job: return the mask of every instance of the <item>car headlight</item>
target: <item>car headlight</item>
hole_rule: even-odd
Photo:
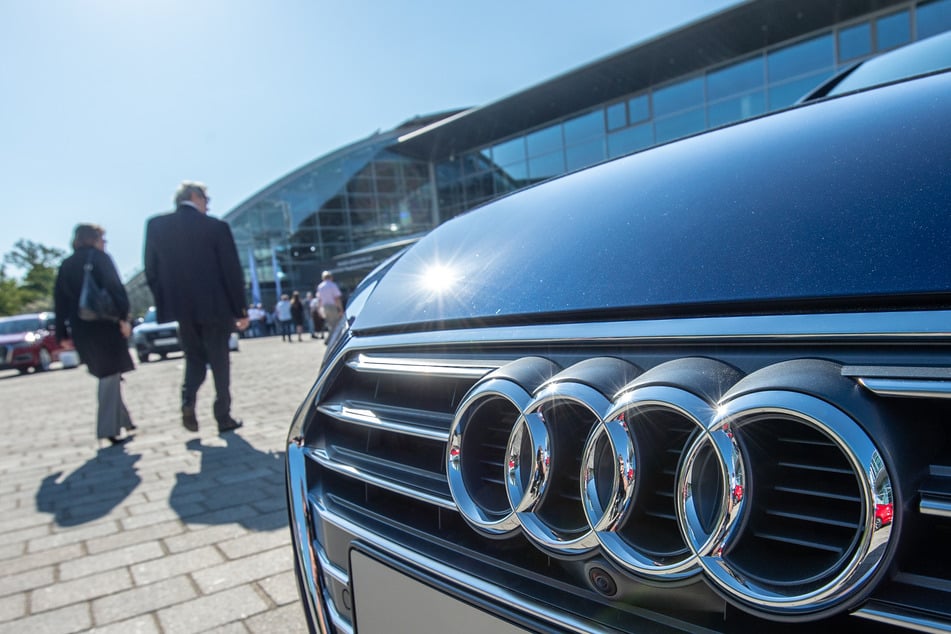
[[[34,333],[27,333],[25,336],[25,342],[28,343],[33,343],[39,340],[40,339],[38,335]]]

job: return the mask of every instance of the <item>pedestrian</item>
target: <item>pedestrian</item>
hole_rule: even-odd
[[[309,334],[311,339],[317,338],[315,332],[315,321],[314,321],[311,309],[311,305],[313,298],[313,293],[308,291],[305,297],[302,301],[304,310],[304,322],[305,328]]]
[[[195,409],[198,390],[206,378],[207,368],[211,367],[216,393],[213,409],[219,433],[235,430],[244,424],[231,416],[229,337],[235,327],[242,331],[248,326],[245,280],[229,224],[207,215],[209,199],[206,186],[200,182],[184,181],[177,190],[174,199],[176,211],[151,218],[147,224],[145,244],[145,276],[154,296],[158,322],[178,321],[181,343],[186,358],[181,397],[182,425],[191,432],[199,430]]]
[[[324,321],[320,308],[319,299],[315,296],[313,296],[309,303],[309,309],[314,326],[314,330],[316,334],[312,334],[312,338],[316,338],[323,339]]]
[[[56,318],[55,337],[65,349],[75,349],[91,374],[99,379],[98,388],[97,438],[107,440],[114,445],[130,439],[127,433],[135,428],[121,394],[121,374],[135,369],[130,354],[127,340],[131,333],[129,317],[130,304],[124,287],[111,257],[105,253],[104,228],[94,224],[80,224],[74,229],[73,254],[62,262],[55,281],[54,296]],[[87,264],[96,283],[113,299],[119,317],[119,321],[107,320],[88,321],[79,318],[79,301]]]
[[[298,337],[298,341],[301,342],[302,338],[304,319],[305,310],[298,291],[294,290],[292,293],[291,303],[290,305],[292,321]]]
[[[316,294],[318,299],[318,304],[323,313],[324,320],[329,334],[333,333],[335,327],[343,314],[342,298],[342,294],[339,288],[333,280],[332,272],[325,270],[322,274],[322,282],[318,285]]]
[[[281,295],[280,300],[275,307],[275,317],[281,333],[281,340],[291,342],[291,327],[292,321],[291,304],[287,293]]]
[[[264,333],[264,328],[263,324],[264,320],[264,312],[259,302],[258,304],[250,306],[248,309],[248,315],[250,327],[249,331],[252,337],[261,337]]]
[[[265,310],[265,317],[266,335],[272,336],[277,334],[276,325],[276,307],[272,310]]]

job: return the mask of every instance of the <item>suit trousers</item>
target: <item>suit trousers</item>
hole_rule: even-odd
[[[185,367],[182,391],[182,405],[195,407],[198,390],[206,378],[207,368],[211,367],[216,393],[213,410],[215,419],[219,424],[227,424],[230,420],[231,397],[230,392],[230,361],[228,344],[233,325],[229,322],[223,323],[199,323],[179,321],[179,333],[185,357]]]
[[[97,438],[101,439],[118,437],[122,428],[131,429],[132,422],[121,395],[121,373],[99,378],[98,393]]]

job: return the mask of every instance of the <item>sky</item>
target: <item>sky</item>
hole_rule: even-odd
[[[279,178],[324,154],[420,115],[490,103],[736,4],[736,0],[480,0],[476,2],[407,0],[0,0],[0,255],[11,252],[20,238],[69,252],[73,228],[82,221],[104,226],[108,248],[124,280],[141,270],[145,220],[173,208],[173,192],[183,179],[207,183],[212,215],[220,217]],[[19,278],[23,272],[7,265],[7,275]]]

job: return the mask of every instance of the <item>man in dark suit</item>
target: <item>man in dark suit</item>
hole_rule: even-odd
[[[207,366],[211,366],[216,392],[214,414],[220,433],[239,428],[243,424],[231,417],[229,338],[234,328],[244,330],[248,324],[244,277],[229,224],[207,215],[209,198],[204,183],[185,181],[179,187],[175,196],[176,211],[151,218],[147,224],[145,244],[145,275],[155,300],[158,322],[178,321],[182,347],[186,360],[182,390],[182,423],[190,432],[199,430],[195,409],[197,391],[205,379]]]

